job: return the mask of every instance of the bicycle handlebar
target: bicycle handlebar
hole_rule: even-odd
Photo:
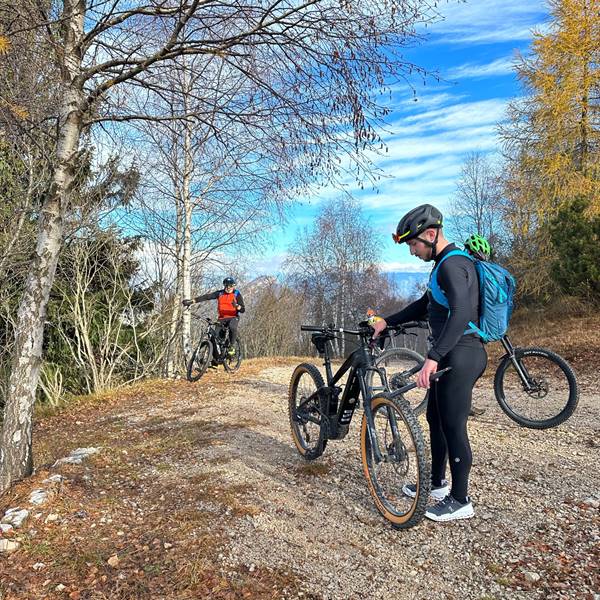
[[[340,328],[332,324],[330,325],[321,326],[315,325],[301,325],[300,327],[301,331],[321,333],[325,334],[330,333],[345,333],[351,335],[366,335],[373,329],[369,326],[363,327],[357,330]],[[418,328],[427,328],[428,326],[427,322],[423,321],[412,321],[406,323],[387,327],[387,330],[398,332],[401,332],[407,329]]]
[[[403,394],[417,387],[417,383],[413,382],[397,389],[392,392],[393,395],[398,394]],[[452,367],[447,367],[436,372],[430,376],[430,382],[434,382],[436,381],[449,371],[452,370]],[[421,368],[419,365],[418,367],[411,369],[411,374],[413,374]]]
[[[359,330],[353,330],[335,327],[334,325],[326,326],[301,325],[300,330],[305,331],[314,332],[326,334],[341,333],[345,333],[351,335],[366,335],[370,334],[370,328],[366,328]]]
[[[409,329],[418,328],[427,328],[429,324],[425,321],[412,321],[393,326],[388,326],[388,329],[397,330]]]

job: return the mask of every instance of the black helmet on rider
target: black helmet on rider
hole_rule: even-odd
[[[224,277],[223,283],[224,287],[233,286],[235,285],[235,279],[232,277],[226,277],[225,279]]]
[[[443,225],[443,217],[441,212],[435,207],[429,204],[423,204],[413,209],[404,215],[398,224],[396,232],[392,234],[395,243],[404,243],[416,238],[432,249],[432,258],[435,258],[435,248],[440,230]],[[419,236],[428,228],[433,228],[437,229],[435,239],[431,242]]]
[[[438,229],[442,227],[443,217],[440,211],[432,205],[426,204],[417,207],[405,214],[398,224],[396,233],[391,235],[396,243],[403,243],[415,238],[427,228],[436,228]]]

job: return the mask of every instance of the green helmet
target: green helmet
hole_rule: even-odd
[[[492,250],[490,245],[486,238],[478,234],[472,234],[465,240],[464,245],[466,249],[469,253],[482,260],[487,260],[490,258]]]

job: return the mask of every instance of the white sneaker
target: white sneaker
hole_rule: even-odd
[[[443,500],[450,492],[449,482],[446,480],[442,480],[442,485],[438,487],[432,486],[430,493],[430,498],[437,500]],[[402,491],[406,496],[413,498],[416,496],[416,492],[417,486],[414,484],[407,484],[403,486]]]
[[[474,511],[473,506],[469,498],[467,498],[467,504],[461,504],[449,494],[445,498],[432,507],[426,510],[425,517],[435,521],[442,522],[470,518],[474,516]]]

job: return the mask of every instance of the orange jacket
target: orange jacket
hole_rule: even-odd
[[[234,289],[232,293],[226,293],[224,289],[222,289],[194,298],[195,302],[217,299],[218,319],[227,319],[237,317],[239,313],[245,312],[245,308],[244,301],[240,292]],[[239,305],[240,309],[236,309],[233,305],[235,304]]]

